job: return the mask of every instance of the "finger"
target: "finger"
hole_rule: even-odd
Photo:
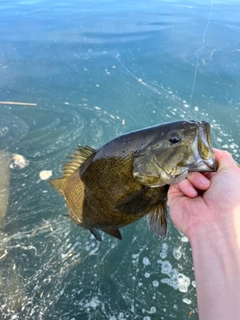
[[[229,152],[224,150],[214,149],[215,154],[215,158],[219,166],[218,167],[218,171],[224,169],[226,169],[230,167],[234,169],[235,169],[239,168],[238,164],[235,162],[232,156]]]
[[[188,197],[193,198],[197,196],[198,194],[195,188],[192,184],[188,179],[185,179],[176,185],[172,185],[176,188],[184,195]]]
[[[199,172],[192,172],[188,174],[187,179],[195,188],[202,190],[207,190],[209,187],[211,182],[210,181],[207,176],[206,176]]]
[[[209,180],[213,179],[211,178],[217,173],[215,172],[207,172],[202,174]]]

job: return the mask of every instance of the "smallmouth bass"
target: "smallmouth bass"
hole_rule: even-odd
[[[79,146],[71,156],[71,161],[64,163],[62,177],[50,180],[50,184],[64,197],[69,212],[68,216],[78,225],[91,231],[97,240],[101,240],[99,229],[108,234],[122,240],[119,229],[147,216],[149,228],[158,236],[164,239],[167,234],[167,193],[170,184],[175,184],[187,177],[188,172],[192,171],[207,172],[216,171],[216,164],[210,140],[210,126],[208,122],[186,121],[182,120],[157,125],[121,135],[108,142],[96,150],[86,146]]]

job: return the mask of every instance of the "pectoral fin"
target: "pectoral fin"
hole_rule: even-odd
[[[120,240],[122,240],[122,237],[120,232],[119,229],[102,229],[102,231]]]
[[[158,236],[163,239],[165,239],[167,235],[167,210],[166,203],[167,202],[163,201],[158,206],[151,210],[147,217],[148,223],[150,230],[156,234]]]
[[[146,187],[137,192],[134,193],[121,201],[115,206],[114,210],[116,210],[126,214],[139,214],[147,212],[148,208],[150,210],[151,206],[157,205],[163,201],[166,201],[168,189],[170,187],[168,185],[158,188],[152,188]]]
[[[114,210],[116,210],[126,214],[140,214],[140,213],[145,211],[151,204],[152,198],[147,196],[147,189],[149,188],[145,188],[133,194],[121,201],[115,206]]]

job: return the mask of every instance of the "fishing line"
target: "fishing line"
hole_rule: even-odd
[[[211,3],[209,13],[208,19],[205,29],[203,33],[203,38],[202,40],[204,44],[205,42],[205,36],[209,25],[212,13],[213,4],[214,0],[212,0]]]
[[[195,70],[194,75],[192,87],[190,95],[190,104],[189,102],[190,107],[192,106],[192,102],[193,94],[195,87],[197,75],[199,64],[199,52],[203,50],[204,48],[204,46],[200,47],[195,53],[197,59],[196,60]],[[208,18],[203,34],[202,38],[203,46],[205,43],[205,38],[207,30],[208,29],[211,18],[213,6],[214,0],[211,0],[211,1]]]

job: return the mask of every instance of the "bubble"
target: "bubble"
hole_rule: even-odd
[[[52,175],[52,171],[50,170],[44,170],[40,172],[39,175],[39,176],[41,180],[45,180],[49,179]]]
[[[167,257],[167,253],[165,252],[161,252],[160,255],[161,258],[164,259]]]
[[[173,255],[176,260],[179,260],[181,258],[182,254],[180,248],[174,248],[173,251]]]
[[[163,243],[162,246],[162,250],[160,254],[160,256],[163,260],[164,259],[167,257],[168,249],[168,245],[165,243]]]
[[[172,270],[172,266],[170,262],[169,261],[165,261],[162,263],[161,270],[162,274],[170,274],[168,273]]]
[[[159,285],[159,282],[156,280],[153,281],[153,286],[156,287],[160,286]]]
[[[145,266],[150,265],[150,262],[148,258],[146,257],[143,258],[143,263]]]
[[[155,307],[151,307],[150,312],[152,314],[156,312],[156,308]]]
[[[146,278],[149,278],[150,277],[150,273],[146,272],[145,275]]]
[[[188,238],[186,236],[182,236],[181,239],[182,242],[188,242]]]
[[[14,166],[12,166],[10,167],[13,168],[15,166],[17,166],[21,169],[22,169],[29,165],[29,161],[23,156],[19,154],[13,154],[13,157],[12,158],[14,162]]]
[[[188,288],[190,284],[190,278],[180,273],[178,275],[178,283],[179,291],[182,292],[188,292]]]
[[[192,301],[190,299],[184,298],[182,301],[187,304],[191,304]]]
[[[90,308],[96,309],[100,304],[100,302],[98,298],[97,297],[93,297],[92,300],[86,303],[85,305],[86,309],[87,307]]]

